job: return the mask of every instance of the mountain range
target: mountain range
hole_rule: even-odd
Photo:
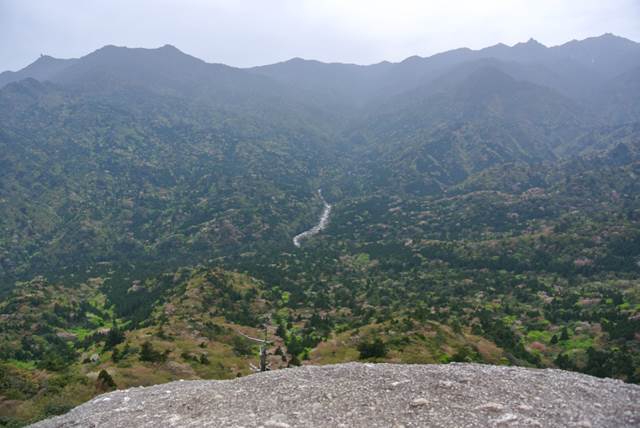
[[[465,361],[563,368],[639,382],[640,366],[640,44],[609,34],[550,47],[531,40],[511,46],[501,44],[478,50],[458,49],[430,56],[364,66],[299,59],[245,69],[204,62],[169,45],[153,49],[106,46],[78,59],[40,58],[20,71],[0,73],[0,419],[20,424],[64,411],[105,388],[103,369],[119,387],[147,384],[181,378],[226,378],[248,373],[255,349],[242,338],[266,333],[274,339],[269,358],[273,367],[365,360],[421,363]],[[328,226],[296,248],[291,238],[315,225],[325,204],[317,189],[332,207]]]

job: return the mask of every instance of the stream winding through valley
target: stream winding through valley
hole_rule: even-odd
[[[309,229],[297,235],[293,239],[293,243],[298,249],[301,245],[301,241],[312,237],[327,227],[332,207],[323,197],[321,189],[318,189],[317,193],[324,205],[319,221],[316,225]]]

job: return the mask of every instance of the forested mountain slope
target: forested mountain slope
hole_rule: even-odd
[[[637,97],[640,44],[614,36],[607,35],[548,48],[534,41],[479,50],[460,49],[424,58],[372,65],[330,64],[299,59],[248,70],[207,63],[167,45],[154,50],[107,46],[78,59],[60,60],[44,56],[23,70],[0,74],[0,415],[0,424],[18,424],[60,412],[108,388],[186,378],[224,378],[248,373],[257,348],[243,337],[268,334],[272,367],[365,360],[421,363],[467,361],[563,368],[636,382],[640,379],[640,105]],[[296,248],[291,238],[316,224],[324,206],[317,189],[332,206],[328,227]]]

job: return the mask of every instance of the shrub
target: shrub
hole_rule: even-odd
[[[239,356],[248,356],[254,354],[254,348],[252,344],[246,339],[242,337],[238,336],[234,336],[232,339],[232,347],[235,354]]]
[[[99,373],[96,385],[98,389],[104,391],[114,389],[116,388],[116,384],[112,377],[106,370],[102,369]]]
[[[140,357],[139,357],[141,361],[152,362],[162,362],[166,361],[167,357],[167,353],[162,353],[154,349],[152,344],[148,340],[142,344],[140,352]]]
[[[384,358],[387,354],[387,348],[385,343],[379,338],[375,338],[372,342],[366,341],[360,342],[357,348],[360,354],[360,359],[375,358]]]

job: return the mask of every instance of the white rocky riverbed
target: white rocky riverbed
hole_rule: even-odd
[[[296,247],[300,247],[303,240],[308,239],[317,234],[326,228],[328,224],[331,212],[332,206],[323,197],[321,189],[318,189],[317,193],[323,203],[324,207],[320,217],[319,221],[316,225],[309,229],[297,235],[293,239],[293,243]]]

